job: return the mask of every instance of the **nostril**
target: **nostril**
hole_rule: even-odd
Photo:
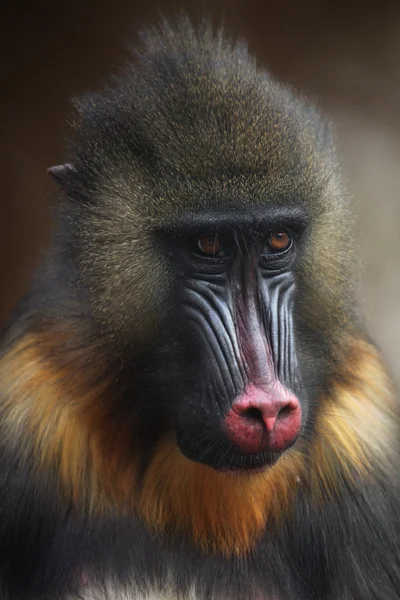
[[[242,407],[234,406],[233,409],[240,417],[247,419],[250,421],[256,421],[260,423],[265,423],[266,420],[277,420],[283,418],[290,415],[294,410],[290,403],[282,405],[282,407],[276,406],[276,408],[271,410],[271,406],[264,407],[252,406]]]
[[[293,408],[288,404],[287,404],[282,407],[277,416],[277,418],[285,417],[286,416],[290,414],[293,410]]]
[[[258,422],[263,423],[264,421],[262,412],[259,408],[255,407],[249,407],[247,410],[242,413],[242,416],[251,420],[254,420]]]

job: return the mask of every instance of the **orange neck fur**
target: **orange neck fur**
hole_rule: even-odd
[[[75,506],[97,512],[115,508],[119,511],[138,512],[151,527],[188,533],[198,546],[211,548],[226,553],[246,553],[266,528],[275,526],[290,509],[300,484],[321,498],[334,494],[339,485],[338,474],[351,480],[352,473],[368,474],[371,462],[386,461],[395,435],[396,409],[390,384],[376,351],[364,342],[358,342],[341,383],[334,384],[332,396],[321,399],[314,440],[308,450],[304,442],[284,455],[275,466],[263,473],[251,474],[218,473],[211,468],[188,461],[179,451],[172,436],[161,441],[138,489],[135,482],[140,449],[131,444],[133,422],[126,422],[124,428],[112,422],[103,409],[108,386],[106,381],[89,387],[75,381],[83,375],[77,366],[74,377],[65,365],[54,369],[43,359],[44,341],[37,336],[23,339],[0,361],[0,377],[5,394],[2,399],[2,411],[6,422],[5,433],[14,444],[18,437],[22,446],[32,443],[40,464],[52,467],[57,463],[66,496]],[[41,335],[51,349],[51,343],[51,333]]]
[[[241,553],[249,550],[268,523],[277,523],[280,515],[288,510],[302,469],[302,458],[299,452],[291,451],[280,459],[276,466],[264,472],[253,474],[220,473],[209,467],[189,461],[182,455],[173,439],[167,439],[161,443],[145,477],[143,488],[139,501],[139,510],[149,525],[162,530],[167,526],[184,533],[189,530],[195,542],[203,548],[211,546],[216,550],[228,553]]]

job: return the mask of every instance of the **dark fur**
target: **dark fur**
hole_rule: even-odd
[[[243,45],[234,45],[205,25],[197,35],[184,18],[175,29],[163,24],[161,33],[146,34],[134,67],[129,67],[106,92],[90,95],[77,104],[79,116],[70,150],[71,168],[56,173],[62,193],[57,234],[49,258],[3,336],[2,356],[29,332],[51,331],[55,323],[68,333],[68,340],[47,357],[74,373],[84,364],[93,366],[92,386],[109,379],[117,420],[127,420],[134,396],[144,434],[150,422],[154,439],[168,428],[175,394],[189,392],[197,370],[195,348],[185,346],[186,330],[175,301],[179,271],[169,260],[164,244],[165,235],[180,229],[184,218],[196,224],[196,213],[218,209],[233,214],[238,207],[246,207],[257,222],[267,205],[277,214],[282,206],[302,209],[311,223],[295,272],[298,289],[296,324],[303,377],[311,391],[310,417],[303,438],[312,445],[318,397],[329,393],[332,374],[341,379],[353,340],[364,338],[355,301],[355,261],[351,245],[353,225],[336,163],[329,131],[313,108],[258,70]],[[152,533],[138,520],[115,514],[89,517],[66,501],[57,478],[57,464],[40,468],[26,432],[12,442],[0,424],[0,598],[6,600],[57,600],[79,593],[81,572],[100,585],[108,577],[133,588],[133,597],[155,580],[163,590],[167,575],[172,572],[176,589],[184,596],[195,582],[199,599],[259,600],[392,600],[400,596],[400,486],[390,457],[387,464],[370,463],[368,477],[362,477],[354,466],[349,482],[337,468],[336,491],[321,509],[300,481],[294,511],[278,528],[266,532],[246,557],[225,557],[200,551],[185,536]],[[153,438],[148,436],[141,468],[144,473],[153,449]],[[2,406],[12,391],[0,380]]]

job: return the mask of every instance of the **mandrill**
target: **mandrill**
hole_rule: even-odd
[[[2,335],[0,374],[0,600],[394,600],[400,598],[400,504],[399,413],[396,395],[379,353],[365,330],[357,301],[358,262],[353,248],[354,226],[328,126],[311,105],[258,68],[245,47],[205,23],[194,30],[186,16],[145,33],[135,59],[106,89],[76,101],[77,116],[70,142],[68,164],[49,169],[61,193],[50,251]]]

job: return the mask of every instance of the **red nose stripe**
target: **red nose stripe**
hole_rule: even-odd
[[[225,430],[228,438],[238,446],[244,453],[257,453],[269,450],[275,452],[283,451],[294,442],[299,433],[301,425],[301,408],[298,398],[277,381],[269,386],[262,389],[254,385],[249,386],[234,402],[225,420]]]

